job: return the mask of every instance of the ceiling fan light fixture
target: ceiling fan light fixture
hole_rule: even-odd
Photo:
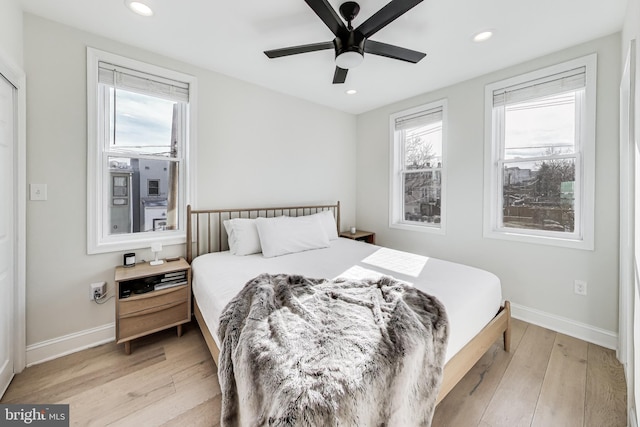
[[[149,17],[153,15],[154,13],[150,6],[146,3],[140,0],[125,0],[125,3],[128,8],[135,13],[142,16]]]
[[[337,56],[335,61],[337,66],[343,69],[348,69],[355,68],[363,62],[364,57],[362,53],[355,51],[347,51],[341,53]]]

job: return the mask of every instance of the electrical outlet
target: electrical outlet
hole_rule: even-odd
[[[587,282],[585,281],[579,280],[575,280],[574,283],[574,293],[580,295],[582,295],[586,296],[587,294]]]
[[[90,284],[90,300],[98,299],[103,298],[106,294],[107,290],[107,286],[106,282],[96,282],[98,283],[94,283]]]

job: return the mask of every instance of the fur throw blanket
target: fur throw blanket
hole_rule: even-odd
[[[222,345],[219,361],[219,379],[222,391],[221,426],[430,426],[441,382],[448,335],[448,321],[443,305],[435,298],[389,277],[373,281],[352,281],[311,279],[300,276],[263,274],[251,280],[227,306],[221,316],[219,333]]]

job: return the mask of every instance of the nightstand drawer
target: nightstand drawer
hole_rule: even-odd
[[[145,335],[154,331],[163,329],[171,325],[189,321],[188,314],[190,311],[188,305],[188,301],[185,301],[157,307],[153,309],[147,308],[140,312],[121,318],[119,322],[119,329],[118,334],[119,340],[123,340],[132,338],[138,335]]]
[[[130,299],[124,299],[120,300],[119,317],[128,317],[133,314],[140,312],[148,312],[159,307],[165,306],[173,303],[187,301],[189,288],[185,285],[160,291],[155,291],[130,297]]]

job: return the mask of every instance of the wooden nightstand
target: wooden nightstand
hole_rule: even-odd
[[[367,231],[360,230],[356,230],[356,234],[353,234],[349,231],[339,233],[341,237],[349,238],[355,240],[363,241],[370,244],[375,244],[375,233]]]
[[[115,272],[116,294],[116,344],[125,343],[125,354],[131,354],[131,340],[162,330],[176,326],[178,336],[182,336],[182,325],[191,321],[191,266],[181,257],[175,261],[165,261],[162,265],[152,266],[147,262],[138,264],[133,267],[116,267]]]

